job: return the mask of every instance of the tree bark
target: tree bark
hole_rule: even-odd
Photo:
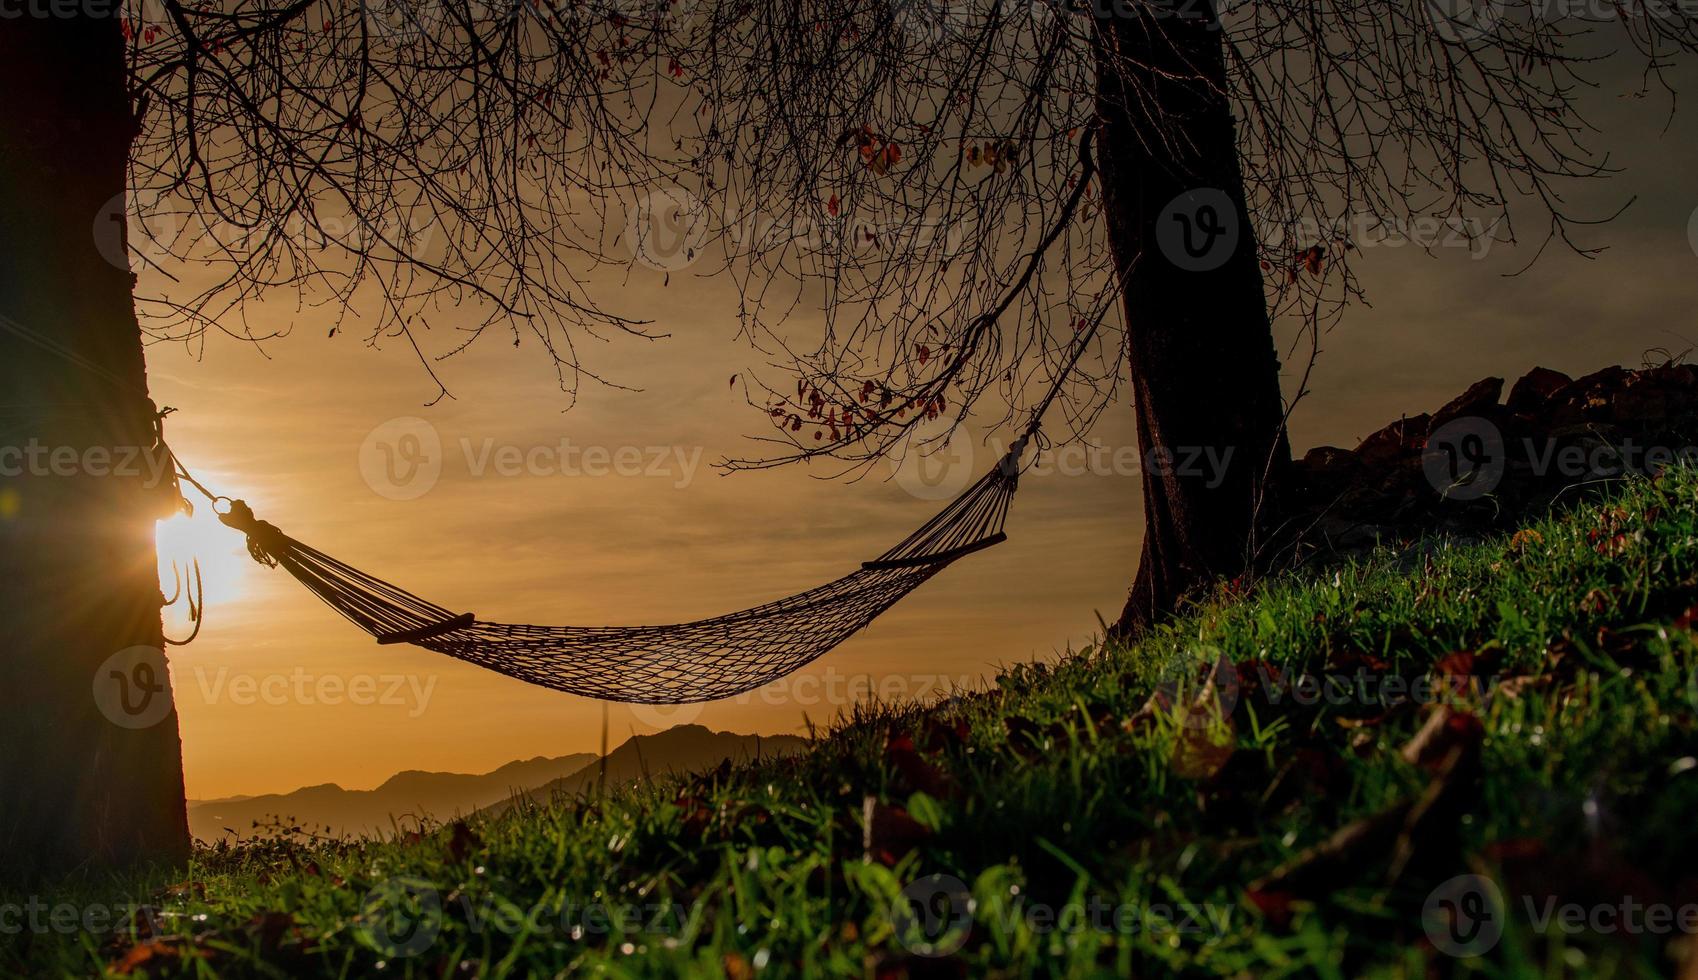
[[[11,880],[145,861],[178,861],[188,853],[179,729],[163,660],[154,521],[172,511],[176,493],[156,441],[156,416],[147,395],[142,338],[131,299],[133,279],[125,259],[122,197],[134,128],[126,85],[120,4],[92,5],[95,14],[48,16],[48,7],[7,19],[0,28],[0,266],[0,635],[7,673],[0,687],[0,877]]]
[[[1290,461],[1276,354],[1246,198],[1226,84],[1224,41],[1210,3],[1114,2],[1096,18],[1100,169],[1109,242],[1122,278],[1138,436],[1143,457],[1144,543],[1135,583],[1114,632],[1130,636],[1176,609],[1185,597],[1213,580],[1237,576],[1251,568],[1277,502],[1272,494]]]

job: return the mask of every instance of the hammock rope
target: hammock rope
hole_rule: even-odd
[[[879,615],[955,561],[1006,540],[1004,527],[1028,442],[1039,436],[1041,419],[1102,322],[1100,315],[1077,346],[1004,458],[906,539],[842,578],[786,598],[714,618],[662,626],[614,627],[540,626],[491,622],[433,603],[303,543],[257,517],[245,502],[215,494],[176,463],[177,475],[209,498],[222,523],[246,535],[249,553],[262,564],[282,568],[338,613],[382,644],[409,643],[542,687],[594,698],[631,703],[676,704],[722,699],[753,690],[811,663],[871,623]]]
[[[677,704],[726,698],[752,690],[797,670],[830,651],[954,561],[1007,539],[1004,529],[1026,439],[1022,440],[994,467],[913,534],[848,575],[805,592],[722,616],[680,624],[630,627],[542,626],[491,622],[433,603],[301,542],[256,516],[244,501],[215,496],[191,477],[187,480],[212,498],[220,522],[246,535],[249,552],[258,562],[283,569],[347,620],[383,644],[409,643],[545,688],[601,699],[634,703]]]

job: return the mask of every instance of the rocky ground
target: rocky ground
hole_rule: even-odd
[[[1535,368],[1515,383],[1503,398],[1504,378],[1486,377],[1434,412],[1400,419],[1375,432],[1353,449],[1325,446],[1314,448],[1295,464],[1290,497],[1293,509],[1285,530],[1300,540],[1299,555],[1360,554],[1377,544],[1407,541],[1435,532],[1469,539],[1509,528],[1567,498],[1578,497],[1629,474],[1655,472],[1676,459],[1698,460],[1698,367],[1673,362],[1638,370],[1612,366],[1577,379],[1546,368]]]

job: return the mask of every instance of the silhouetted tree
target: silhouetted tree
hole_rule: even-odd
[[[212,330],[254,340],[282,332],[248,301],[288,295],[323,323],[410,345],[434,380],[438,359],[484,339],[540,344],[570,394],[598,375],[578,351],[589,338],[655,335],[608,303],[630,261],[724,276],[739,285],[744,334],[769,363],[746,383],[773,450],[734,468],[826,456],[858,464],[947,435],[921,426],[1018,419],[1036,386],[1088,342],[1063,411],[1082,430],[1129,378],[1145,460],[1182,459],[1205,448],[1230,461],[1223,474],[1156,464],[1143,473],[1144,552],[1119,628],[1133,632],[1212,579],[1253,570],[1277,524],[1280,476],[1289,462],[1273,320],[1296,317],[1312,342],[1352,299],[1350,215],[1401,227],[1427,217],[1469,234],[1514,238],[1510,209],[1533,208],[1553,240],[1569,241],[1559,184],[1600,171],[1573,101],[1608,21],[1643,54],[1651,82],[1673,54],[1694,49],[1694,19],[1683,8],[1601,6],[1596,17],[1514,0],[1483,5],[1245,2],[1224,10],[1208,0],[972,1],[946,6],[919,0],[619,0],[575,5],[548,0],[236,0],[220,3],[84,0],[82,9],[28,5],[0,31],[0,192],[8,257],[0,276],[10,431],[74,450],[131,445],[162,456],[141,358],[144,337],[198,344]],[[5,524],[5,615],[21,680],[5,692],[8,865],[179,853],[185,842],[175,717],[137,730],[109,723],[88,702],[88,682],[116,651],[161,641],[148,524],[172,494],[144,479],[23,478]],[[787,319],[803,307],[824,310],[823,335]],[[150,285],[131,301],[131,267]]]

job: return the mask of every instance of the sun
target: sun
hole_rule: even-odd
[[[180,578],[185,592],[193,586],[193,566],[198,559],[203,590],[203,603],[207,606],[234,600],[243,596],[253,562],[246,551],[242,535],[221,524],[209,506],[201,506],[191,515],[181,513],[157,523],[156,538],[161,587],[167,598],[172,596]],[[170,623],[187,622],[186,605],[180,600],[176,609],[183,609],[180,617],[167,612]]]

